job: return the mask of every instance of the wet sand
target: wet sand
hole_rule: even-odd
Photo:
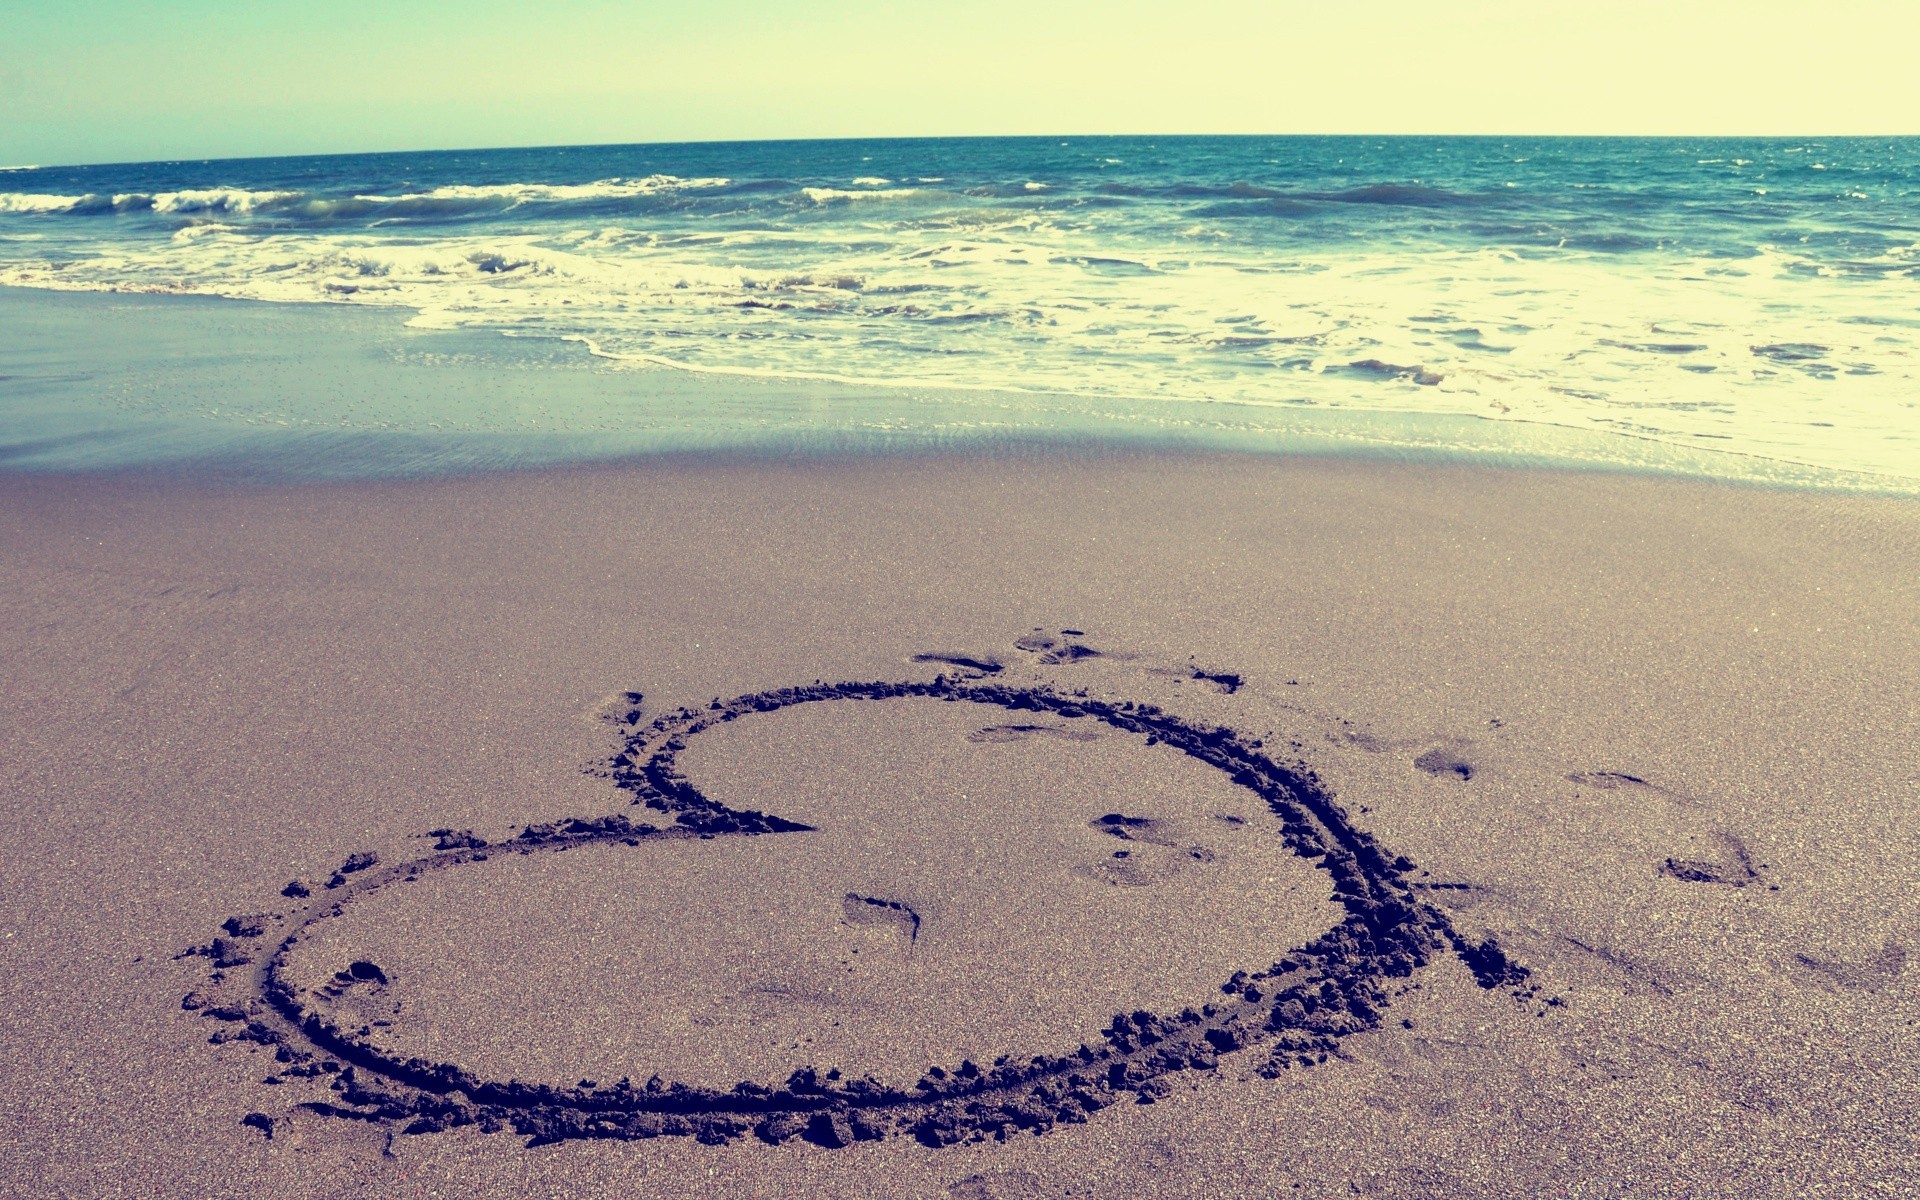
[[[1112,1196],[1911,1195],[1920,1153],[1906,1099],[1920,1090],[1920,776],[1920,503],[1608,475],[1302,459],[1054,454],[749,463],[688,460],[423,483],[242,487],[127,476],[0,478],[6,648],[0,1091],[11,1117],[0,1191],[46,1196]]]

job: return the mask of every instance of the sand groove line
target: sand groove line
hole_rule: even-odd
[[[1003,684],[972,672],[925,681],[823,683],[747,694],[702,710],[681,708],[639,728],[637,693],[611,779],[639,804],[674,818],[666,829],[617,814],[529,825],[510,841],[490,844],[466,831],[441,830],[437,853],[393,866],[375,868],[356,855],[313,904],[285,916],[285,934],[248,975],[248,1003],[207,1008],[206,1015],[243,1024],[227,1038],[269,1045],[293,1075],[332,1074],[342,1103],[318,1102],[303,1106],[329,1115],[375,1120],[421,1134],[473,1123],[489,1130],[509,1125],[536,1144],[571,1139],[690,1135],[714,1143],[753,1133],[773,1143],[797,1135],[830,1147],[906,1131],[930,1146],[1077,1121],[1131,1093],[1142,1104],[1165,1094],[1169,1072],[1217,1067],[1219,1056],[1266,1042],[1273,1048],[1261,1075],[1325,1060],[1345,1035],[1378,1026],[1393,984],[1426,964],[1433,952],[1451,946],[1482,986],[1526,993],[1526,969],[1511,962],[1492,940],[1475,944],[1456,932],[1444,913],[1415,895],[1409,859],[1388,856],[1369,834],[1355,828],[1306,764],[1283,766],[1232,729],[1190,723],[1151,705]],[[1221,1000],[1175,1014],[1117,1013],[1098,1043],[1065,1055],[932,1068],[908,1090],[803,1066],[780,1087],[744,1081],[728,1091],[660,1080],[574,1087],[483,1079],[456,1064],[390,1054],[308,1007],[285,974],[287,956],[310,928],[387,885],[509,852],[525,855],[588,845],[780,834],[812,828],[762,811],[729,809],[701,793],[675,767],[688,739],[716,725],[805,703],[905,698],[971,702],[1064,718],[1087,717],[1175,749],[1219,770],[1266,802],[1290,851],[1328,874],[1346,917],[1309,944],[1289,951],[1263,971],[1237,973],[1220,986]],[[248,1121],[271,1131],[272,1119],[249,1113]]]

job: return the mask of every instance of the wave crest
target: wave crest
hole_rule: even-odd
[[[211,188],[156,193],[149,198],[152,211],[163,213],[193,213],[204,212],[244,214],[294,198],[301,197],[303,193],[293,191],[253,190],[234,188]],[[115,208],[121,207],[122,196],[115,196]]]
[[[146,213],[171,216],[276,214],[313,220],[342,220],[392,210],[398,215],[457,214],[487,208],[511,208],[522,204],[583,202],[652,196],[686,190],[725,187],[732,181],[723,177],[688,178],[659,174],[639,178],[610,178],[583,184],[510,183],[482,185],[447,185],[423,191],[388,195],[328,196],[300,190],[211,187],[152,192],[70,195],[10,192],[0,194],[0,214],[100,215]]]
[[[806,187],[801,189],[803,194],[816,204],[878,199],[896,199],[910,197],[921,193],[924,189],[903,187],[895,188],[876,188],[853,190],[819,187]]]
[[[32,193],[0,193],[0,213],[57,213],[70,211],[89,198],[85,196],[72,196]]]
[[[429,201],[503,201],[509,204],[574,202],[601,199],[621,199],[687,190],[725,187],[732,181],[724,177],[685,178],[672,175],[656,174],[641,178],[610,178],[583,184],[510,183],[481,185],[446,185],[425,191],[395,195],[360,195],[354,199],[370,203],[403,205]]]

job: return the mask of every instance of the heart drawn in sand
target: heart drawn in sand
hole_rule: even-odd
[[[433,853],[394,865],[357,853],[318,888],[288,885],[294,911],[233,919],[203,952],[214,968],[215,988],[188,996],[182,1006],[224,1022],[214,1041],[249,1041],[272,1049],[286,1077],[331,1077],[332,1096],[304,1108],[421,1134],[466,1125],[514,1129],[536,1144],[575,1139],[691,1136],[714,1143],[752,1135],[773,1143],[798,1136],[830,1148],[905,1132],[930,1147],[1078,1121],[1125,1098],[1147,1104],[1166,1092],[1173,1072],[1214,1070],[1225,1055],[1254,1055],[1268,1077],[1324,1060],[1344,1036],[1376,1026],[1395,992],[1437,952],[1457,952],[1481,985],[1524,991],[1526,974],[1492,942],[1471,943],[1415,891],[1413,863],[1388,853],[1350,821],[1305,763],[1281,764],[1257,741],[1226,727],[1191,721],[1149,705],[1044,683],[1014,686],[993,659],[918,655],[949,669],[929,680],[823,683],[755,693],[642,721],[639,694],[628,693],[610,778],[649,819],[617,814],[536,823],[492,844],[469,831],[436,830]],[[597,846],[614,853],[718,854],[728,847],[775,847],[818,830],[804,819],[725,804],[689,779],[680,756],[705,735],[735,722],[832,702],[876,706],[937,702],[999,710],[967,740],[990,745],[1034,736],[1069,743],[1112,734],[1157,746],[1220,774],[1253,817],[1222,811],[1214,818],[1324,881],[1331,898],[1331,923],[1302,945],[1277,945],[1175,1010],[1117,1012],[1095,1039],[1078,1045],[1025,1047],[980,1065],[970,1060],[932,1064],[911,1081],[842,1069],[851,1063],[807,1062],[780,1080],[704,1081],[631,1078],[566,1086],[489,1077],[479,1069],[398,1048],[378,1015],[394,983],[387,965],[357,957],[324,976],[308,961],[332,924],[403,885],[474,865]],[[1152,813],[1101,811],[1072,825],[1109,850],[1071,869],[1095,884],[1123,888],[1151,883],[1180,866],[1211,866],[1214,854],[1177,821]],[[833,896],[832,923],[911,950],[944,931],[908,892],[848,887]],[[1094,653],[1062,654],[1052,645],[1022,647],[1056,666]],[[246,1121],[271,1135],[275,1119],[254,1112]]]

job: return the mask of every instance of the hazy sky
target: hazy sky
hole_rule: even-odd
[[[472,146],[794,137],[1136,132],[1356,132],[1748,134],[1920,133],[1920,0],[1265,0],[1116,0],[1107,4],[1037,0],[701,0],[602,2],[467,0],[0,0],[0,165]]]

